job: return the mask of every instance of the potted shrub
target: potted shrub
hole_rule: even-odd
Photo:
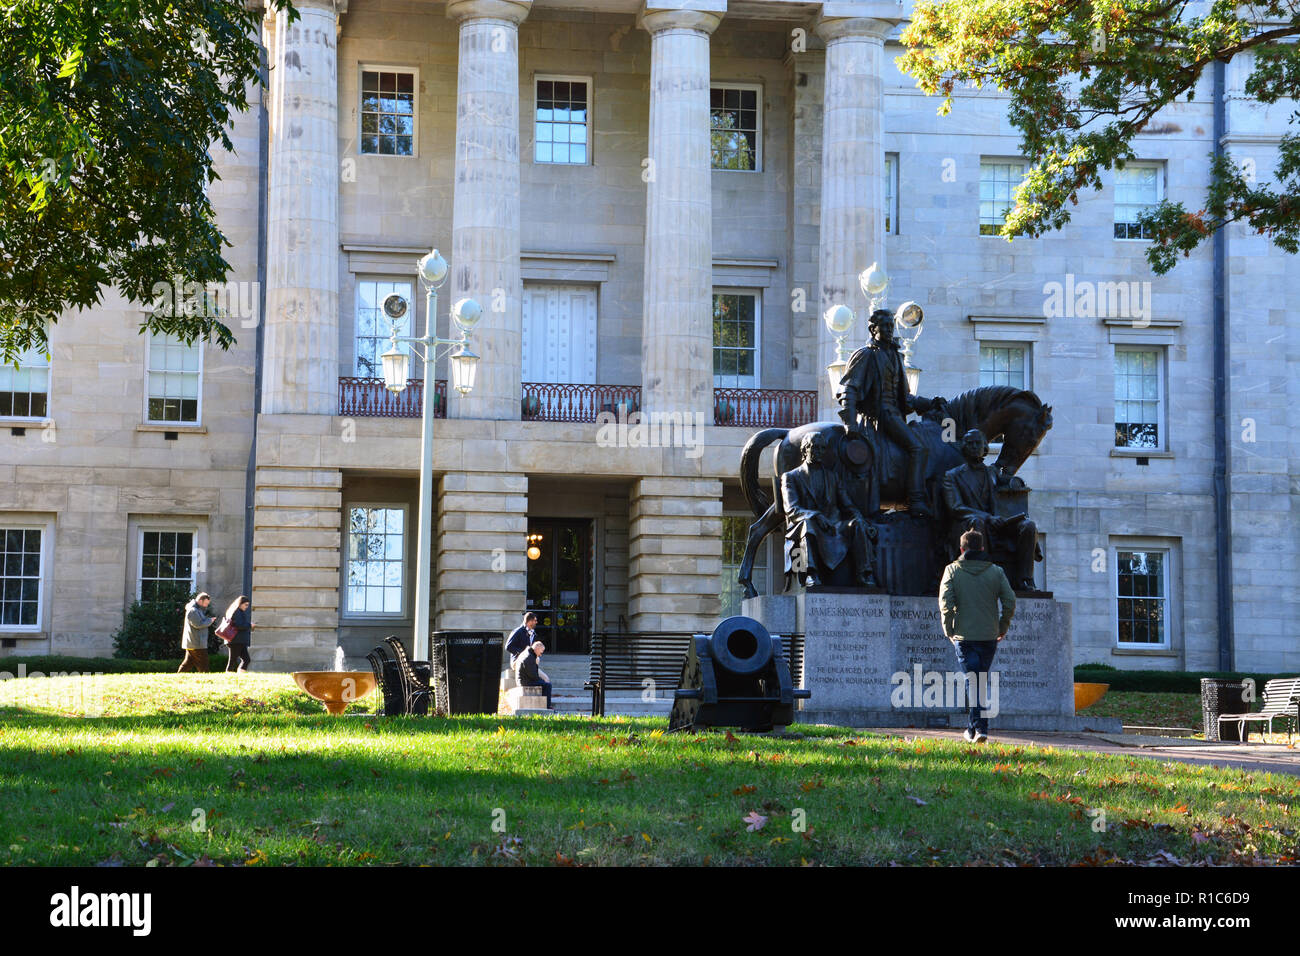
[[[736,413],[736,406],[731,400],[723,398],[717,401],[715,405],[715,421],[719,424],[728,425],[734,420]]]
[[[534,418],[540,414],[540,400],[538,396],[534,395],[524,395],[521,401],[521,406],[522,418],[527,419]]]

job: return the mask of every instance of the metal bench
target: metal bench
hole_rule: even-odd
[[[407,713],[405,697],[400,683],[386,678],[386,670],[390,675],[393,663],[382,646],[377,646],[366,655],[384,702],[383,711],[384,716],[395,716]]]
[[[419,702],[423,699],[427,703],[433,701],[433,692],[430,686],[416,675],[402,643],[395,635],[389,635],[383,639],[392,656],[400,685],[402,699],[404,703],[404,714],[415,714],[419,708]],[[375,649],[382,653],[382,646]]]
[[[1264,687],[1261,710],[1254,712],[1239,714],[1220,714],[1218,720],[1222,740],[1222,725],[1224,721],[1236,722],[1239,730],[1239,739],[1242,744],[1247,742],[1250,722],[1260,722],[1266,724],[1261,733],[1272,732],[1273,721],[1280,717],[1287,721],[1287,734],[1289,743],[1295,725],[1300,719],[1300,678],[1282,678],[1268,681]]]
[[[591,643],[589,676],[583,688],[592,692],[592,716],[604,716],[606,692],[613,690],[636,690],[674,691],[679,688],[689,643],[694,634],[688,633],[654,634],[593,633]],[[803,650],[803,635],[788,635],[784,640],[793,680],[798,687],[801,683]]]

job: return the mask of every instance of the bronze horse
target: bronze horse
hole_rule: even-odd
[[[746,551],[737,577],[747,597],[757,596],[752,583],[752,568],[759,544],[770,534],[785,526],[779,491],[780,474],[800,465],[800,443],[809,432],[820,431],[828,437],[828,458],[860,482],[860,507],[869,517],[885,506],[899,507],[907,500],[905,455],[894,445],[869,431],[865,440],[836,422],[812,422],[792,429],[772,428],[755,433],[742,450],[740,473],[742,490],[757,521],[749,529]],[[1000,484],[1011,485],[1016,471],[1036,448],[1053,423],[1050,405],[1044,405],[1035,393],[1009,386],[989,386],[969,390],[938,406],[920,420],[909,423],[929,451],[925,479],[928,497],[934,501],[934,487],[946,471],[963,463],[960,448],[961,436],[970,428],[979,428],[989,440],[1004,442],[995,466]],[[778,439],[770,490],[759,480],[758,469],[760,453]]]

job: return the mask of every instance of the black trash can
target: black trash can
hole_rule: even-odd
[[[1221,737],[1218,717],[1222,714],[1239,714],[1251,711],[1251,702],[1245,699],[1246,683],[1238,680],[1203,678],[1201,682],[1201,693],[1204,734],[1206,741],[1240,741],[1240,723],[1223,724]]]
[[[385,695],[385,715],[390,716],[400,715],[405,713],[401,692],[401,680],[397,662],[389,659],[384,661],[383,672]],[[433,667],[429,661],[411,661],[410,666],[415,677],[428,685]],[[412,715],[427,716],[430,710],[430,698],[426,695],[416,699]]]
[[[452,715],[475,714],[496,714],[498,707],[499,680],[503,664],[503,635],[500,631],[434,631],[431,640],[432,673],[439,712]]]

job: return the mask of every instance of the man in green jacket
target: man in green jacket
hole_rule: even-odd
[[[987,706],[988,674],[999,642],[1005,638],[1014,613],[1015,597],[1006,575],[984,552],[985,541],[981,531],[969,530],[960,538],[961,556],[945,569],[940,585],[939,602],[944,634],[953,645],[962,671],[968,675],[969,726],[963,735],[968,742],[986,742],[988,729]]]

